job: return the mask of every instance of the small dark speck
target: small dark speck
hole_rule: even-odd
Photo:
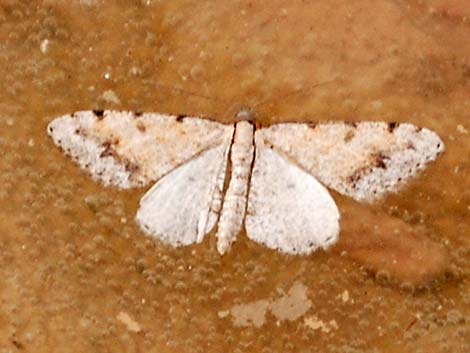
[[[354,130],[351,130],[347,132],[344,137],[344,142],[347,143],[349,142],[354,138],[355,134]]]
[[[350,126],[354,128],[357,128],[357,124],[358,126],[357,122],[354,122],[346,121],[345,124]]]
[[[53,129],[50,125],[48,129],[50,131],[48,132],[53,132]]]
[[[138,111],[134,113],[135,117],[139,117],[143,115],[143,112],[139,111]]]
[[[186,116],[188,115],[177,115],[176,120],[178,122],[182,122],[184,118],[188,117]]]
[[[391,133],[400,125],[396,122],[390,122],[388,125],[388,131]]]
[[[22,343],[14,339],[13,338],[12,342],[15,347],[19,349],[23,349],[24,347]]]
[[[374,155],[374,161],[375,167],[383,169],[387,169],[385,168],[387,167],[385,161],[389,159],[390,158],[381,153],[377,153],[379,154]]]
[[[126,161],[124,166],[126,171],[132,174],[137,173],[139,170],[139,166],[136,164],[132,163],[128,161]]]
[[[104,110],[93,110],[94,115],[98,117],[101,121],[102,118],[104,118]]]
[[[139,131],[143,133],[147,132],[146,131],[146,126],[140,122],[136,125],[136,126]]]
[[[308,125],[311,129],[315,129],[316,128],[318,124],[315,122],[311,123],[308,124]]]

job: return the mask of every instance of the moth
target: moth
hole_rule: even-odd
[[[201,242],[208,233],[216,229],[217,249],[221,255],[227,252],[244,226],[249,239],[288,254],[308,254],[319,248],[327,248],[338,240],[340,228],[340,213],[326,187],[361,202],[374,202],[388,193],[396,191],[444,151],[444,144],[437,134],[427,129],[404,123],[365,122],[282,123],[260,128],[252,120],[253,114],[248,110],[240,110],[234,124],[223,124],[203,118],[152,113],[95,110],[78,112],[55,119],[47,127],[49,134],[57,145],[95,179],[105,184],[127,189],[154,184],[141,199],[136,221],[144,232],[174,246],[188,245]]]

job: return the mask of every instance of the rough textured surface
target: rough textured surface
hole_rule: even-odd
[[[220,254],[224,254],[229,248],[240,232],[242,228],[245,215],[247,202],[248,186],[251,173],[254,149],[253,141],[254,133],[253,124],[245,121],[240,121],[236,126],[235,134],[230,156],[232,165],[229,185],[225,195],[217,232],[217,249]]]
[[[194,1],[2,0],[0,6],[0,276],[0,351],[45,353],[82,352],[210,353],[231,352],[270,353],[318,352],[331,353],[470,353],[469,326],[470,302],[470,132],[470,49],[469,0],[248,1]],[[53,117],[81,109],[139,110],[212,117],[219,122],[233,122],[233,115],[225,113],[229,105],[238,102],[247,107],[277,96],[256,109],[257,121],[264,126],[282,122],[366,120],[407,122],[436,131],[446,144],[446,152],[407,187],[378,203],[366,206],[373,216],[351,199],[332,192],[341,214],[341,237],[330,253],[318,251],[308,256],[287,256],[251,241],[242,232],[225,257],[217,256],[213,236],[194,246],[173,248],[146,236],[132,220],[145,189],[119,190],[98,185],[58,150],[44,131]],[[278,321],[269,312],[263,327],[234,327],[230,317],[222,320],[216,313],[232,306],[274,296],[279,288],[287,292],[295,280],[305,284],[313,308],[298,321]],[[437,254],[424,241],[447,251],[451,278],[433,274],[419,287],[411,282],[402,288],[403,277],[388,269],[394,265],[410,279],[423,272],[420,266]],[[315,316],[327,325],[334,320],[339,328],[327,334],[304,325],[304,318]],[[125,311],[143,330],[133,334],[115,317]],[[410,231],[400,227],[395,234],[393,218],[408,227],[426,229],[415,242]],[[366,251],[353,262],[349,256],[358,244]],[[363,269],[372,257],[377,260],[374,274]],[[334,83],[311,89],[311,85],[337,77],[341,78]],[[393,249],[398,238],[404,263]],[[348,289],[350,299],[345,304],[339,296]],[[49,42],[46,54],[39,49],[45,39]],[[418,252],[421,258],[406,256]]]
[[[323,184],[357,200],[371,202],[378,199],[391,192],[397,191],[403,184],[422,170],[444,150],[444,145],[440,138],[434,132],[408,124],[404,124],[377,122],[361,122],[355,123],[334,122],[314,124],[278,124],[266,129],[262,129],[256,134],[266,143],[318,178]]]
[[[228,142],[231,138],[233,127],[229,125],[224,125],[204,119],[180,117],[155,113],[146,113],[140,114],[131,112],[105,111],[82,111],[55,119],[48,126],[48,131],[55,143],[77,162],[80,166],[88,171],[94,179],[100,180],[106,185],[114,185],[124,188],[143,186],[158,179],[167,173],[206,149]]]
[[[140,226],[147,234],[157,237],[165,242],[175,246],[192,244],[203,240],[205,234],[211,231],[215,224],[220,207],[221,175],[225,175],[226,158],[229,145],[225,144],[205,152],[200,156],[188,162],[177,168],[158,181],[141,200],[139,209],[136,218]]]

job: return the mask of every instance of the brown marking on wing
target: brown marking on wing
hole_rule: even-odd
[[[141,132],[144,133],[146,132],[146,128],[145,124],[141,121],[138,121],[136,125],[137,129]]]
[[[99,119],[97,120],[103,120],[105,116],[104,114],[104,110],[94,110],[92,111],[94,115]]]
[[[344,138],[344,142],[347,143],[349,142],[354,138],[355,134],[356,134],[354,129],[349,130],[345,135]]]
[[[387,167],[385,161],[390,159],[389,157],[380,152],[372,154],[371,155],[372,166],[377,168],[386,169]]]
[[[390,133],[394,133],[393,132],[399,125],[399,123],[395,122],[391,122],[389,123],[388,124],[388,130]]]

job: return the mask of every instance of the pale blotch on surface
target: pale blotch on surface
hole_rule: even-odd
[[[320,330],[324,333],[329,333],[334,330],[338,330],[338,325],[336,321],[334,320],[330,320],[330,321],[325,323],[325,322],[319,319],[318,316],[314,315],[313,316],[307,317],[304,320],[304,325],[313,330]]]
[[[311,300],[307,296],[307,288],[303,283],[296,282],[289,290],[286,294],[277,299],[273,300],[270,305],[270,309],[273,315],[279,320],[285,320],[292,321],[297,319],[303,315],[311,308],[312,304]]]
[[[253,326],[256,327],[260,327],[265,324],[267,310],[270,304],[269,300],[264,299],[253,302],[244,304],[235,305],[231,308],[230,312],[232,316],[232,321],[234,326],[243,327]]]
[[[228,310],[219,311],[219,317],[224,318],[230,313],[232,317],[232,321],[235,326],[247,327],[248,326],[261,327],[266,322],[266,315],[269,310],[278,321],[293,321],[298,319],[303,315],[311,308],[312,304],[311,300],[307,297],[307,288],[303,283],[295,282],[288,292],[278,297],[274,297],[263,299],[248,303],[235,305]]]
[[[140,324],[131,317],[128,313],[124,312],[120,312],[116,317],[116,319],[120,322],[125,325],[125,326],[129,331],[137,333],[141,331],[142,330]]]

